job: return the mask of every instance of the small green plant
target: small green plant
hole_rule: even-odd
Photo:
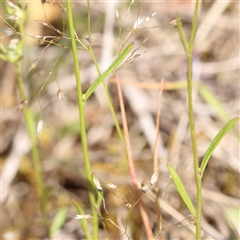
[[[17,75],[17,84],[20,97],[21,101],[16,110],[18,111],[23,109],[24,118],[25,120],[29,136],[31,141],[32,147],[32,155],[35,169],[37,192],[40,199],[40,209],[43,214],[45,211],[45,202],[46,198],[45,194],[41,163],[38,149],[37,145],[38,139],[37,132],[40,133],[42,129],[42,121],[39,122],[38,126],[38,130],[36,133],[35,121],[34,116],[31,110],[27,106],[28,100],[25,93],[22,75],[22,70],[20,62],[23,56],[23,51],[24,37],[23,39],[24,31],[24,27],[20,20],[26,19],[26,9],[21,5],[17,5],[7,0],[5,6],[7,14],[6,19],[9,19],[13,21],[13,27],[9,23],[8,25],[11,29],[13,35],[16,34],[7,47],[1,43],[0,48],[1,52],[0,56],[4,61],[12,63],[14,65]],[[6,22],[7,24],[6,20],[2,19]]]
[[[88,89],[85,94],[83,94],[81,86],[80,68],[78,63],[76,41],[75,36],[75,32],[73,20],[70,0],[67,0],[68,21],[71,41],[74,64],[78,96],[78,102],[80,126],[81,138],[82,142],[86,176],[87,178],[92,215],[93,223],[93,232],[92,239],[98,239],[98,213],[96,210],[96,206],[99,208],[102,201],[103,200],[104,207],[105,205],[102,194],[97,194],[97,198],[95,197],[94,192],[94,183],[98,193],[101,192],[100,186],[98,183],[96,186],[96,177],[94,182],[91,175],[91,165],[89,160],[86,133],[86,129],[84,115],[84,107],[85,103],[98,86],[98,85],[102,83],[104,87],[108,100],[109,105],[119,134],[122,140],[122,134],[115,116],[111,101],[109,97],[108,91],[104,82],[105,78],[116,71],[120,64],[123,64],[125,57],[129,54],[133,47],[133,43],[130,43],[125,49],[121,51],[119,55],[113,63],[109,67],[104,73],[100,74],[99,68],[95,61],[96,66],[98,70],[99,76]],[[148,237],[152,239],[152,232],[148,221],[146,216],[143,220],[145,221],[145,226],[148,231]],[[127,59],[126,63],[128,63],[140,56],[140,54],[134,54],[137,50],[137,49],[133,51],[131,56]],[[139,27],[141,23],[138,19],[133,28],[132,34],[135,34]],[[83,229],[85,229],[87,237],[90,235],[86,227],[85,217],[83,217]],[[133,182],[136,192],[138,198],[140,197],[134,177]],[[90,17],[88,19],[88,25],[89,39],[91,39],[90,21]],[[94,61],[95,60],[94,53],[92,52],[91,43],[89,49],[91,53]],[[90,16],[90,2],[87,0],[88,6],[88,16]],[[76,206],[80,213],[81,213],[85,216],[79,205]],[[123,45],[131,38],[128,35],[125,40]],[[143,215],[145,211],[144,208],[140,208]],[[130,172],[135,171],[132,167]],[[127,149],[127,153],[129,153],[129,149]],[[131,158],[128,156],[129,160]],[[131,6],[131,2],[129,6]]]
[[[17,75],[17,83],[21,100],[16,109],[18,111],[23,110],[25,121],[32,144],[32,154],[34,162],[38,194],[40,201],[40,208],[44,216],[46,215],[46,205],[49,195],[43,181],[41,164],[37,145],[42,134],[44,121],[40,95],[52,77],[57,83],[57,97],[59,101],[63,100],[64,96],[54,72],[56,66],[65,50],[71,51],[73,57],[77,96],[80,134],[84,164],[91,210],[84,209],[77,200],[71,200],[78,214],[70,217],[79,220],[86,239],[99,239],[99,221],[106,230],[105,222],[109,222],[120,231],[121,237],[129,239],[128,232],[130,216],[134,208],[138,205],[147,238],[152,239],[158,238],[162,231],[171,229],[171,227],[164,229],[160,227],[162,221],[158,182],[158,163],[157,148],[161,100],[161,94],[164,89],[163,78],[162,80],[156,120],[156,137],[154,149],[154,173],[148,183],[142,182],[140,188],[138,185],[137,174],[133,160],[122,92],[117,73],[116,80],[123,125],[123,131],[119,124],[108,89],[106,79],[131,62],[143,55],[137,51],[145,47],[147,39],[143,40],[139,47],[134,48],[136,44],[130,41],[133,36],[139,32],[142,24],[153,17],[155,13],[144,19],[139,17],[140,7],[139,2],[137,19],[129,33],[123,38],[123,27],[134,1],[129,1],[126,16],[121,23],[118,9],[116,9],[116,17],[118,21],[118,55],[106,70],[101,72],[92,46],[91,15],[90,1],[87,0],[87,29],[88,35],[86,44],[79,38],[75,27],[76,23],[72,13],[73,3],[69,0],[58,3],[67,20],[67,24],[65,27],[65,19],[61,31],[52,26],[45,15],[45,21],[37,21],[56,32],[58,36],[29,36],[24,33],[24,26],[21,21],[27,19],[26,10],[23,6],[7,1],[6,6],[7,17],[3,20],[10,28],[14,37],[7,47],[1,44],[1,59],[14,65]],[[102,179],[109,190],[119,194],[126,204],[128,212],[125,226],[121,227],[110,217],[105,200],[104,189],[96,175],[93,171],[89,155],[89,148],[87,138],[87,124],[85,114],[87,103],[94,92],[101,85],[103,86],[116,129],[123,147],[128,164],[135,196],[135,201],[131,202],[121,193],[118,186]],[[192,82],[192,57],[197,25],[198,14],[201,0],[197,0],[196,3],[190,38],[188,42],[183,29],[180,16],[166,24],[156,27],[169,26],[177,26],[187,59],[187,82],[174,83],[173,89],[187,88],[188,100],[188,109],[193,156],[197,195],[197,203],[195,207],[179,176],[171,164],[166,165],[177,190],[191,215],[174,227],[184,226],[184,222],[194,222],[196,226],[196,239],[201,239],[202,190],[202,180],[204,172],[213,152],[222,139],[238,120],[238,117],[228,121],[215,137],[206,151],[200,165],[198,160],[197,141],[195,132],[192,95],[192,87],[198,87],[201,95],[208,103],[216,107],[220,118],[224,121],[226,120],[225,112],[221,110],[217,101],[205,85]],[[59,53],[50,70],[44,82],[27,98],[23,86],[21,63],[23,56],[23,41],[26,36],[41,40],[46,45],[38,58],[27,71],[27,75],[36,67],[44,51],[49,47],[54,45],[60,48]],[[81,64],[78,59],[79,50],[85,51],[89,53],[95,65],[98,76],[84,93],[82,84],[81,73]],[[63,225],[67,218],[67,207],[62,207],[56,213],[51,224],[45,221],[49,237],[53,240],[55,234]],[[157,219],[156,223],[158,229],[154,232],[151,225],[153,221],[149,217],[143,199],[153,187],[156,195],[152,198],[155,202]],[[27,105],[30,99],[37,94],[40,112],[36,122],[33,114]],[[46,0],[41,0],[43,11]]]
[[[197,0],[196,2],[190,38],[188,42],[181,23],[181,18],[177,18],[174,24],[177,25],[179,33],[185,52],[187,59],[187,81],[188,103],[188,113],[189,117],[190,131],[192,146],[194,167],[194,171],[196,183],[197,197],[197,202],[196,211],[189,196],[186,191],[184,186],[177,173],[170,164],[167,164],[168,170],[181,197],[184,202],[195,220],[196,226],[196,239],[201,239],[201,226],[202,204],[202,179],[206,165],[207,165],[214,150],[217,146],[226,133],[231,129],[238,120],[238,118],[235,118],[229,121],[222,129],[213,140],[206,152],[203,158],[201,165],[199,165],[198,157],[197,144],[195,130],[194,113],[193,109],[192,90],[193,86],[192,73],[192,64],[193,50],[197,28],[198,15],[199,11],[200,4],[200,0]]]

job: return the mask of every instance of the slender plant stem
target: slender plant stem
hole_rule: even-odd
[[[45,209],[45,202],[44,185],[43,181],[41,163],[37,146],[37,139],[35,123],[33,114],[27,106],[26,105],[23,109],[23,113],[31,143],[32,144],[31,149],[33,160],[36,178],[37,192],[40,199],[40,210],[43,215],[44,215]],[[25,91],[24,92],[23,81],[21,71],[21,66],[19,61],[16,61],[14,64],[16,70],[17,76],[17,80],[18,88],[21,100],[26,100]],[[16,50],[16,55],[17,53],[20,57],[22,55],[23,47],[23,38],[22,36],[24,32],[24,28],[22,24],[18,24],[18,28],[21,36],[20,41]]]
[[[197,201],[196,222],[196,238],[197,240],[201,239],[201,222],[202,200],[202,193],[201,180],[201,176],[199,173],[199,169],[198,154],[197,149],[196,138],[194,122],[194,116],[192,100],[192,61],[193,47],[196,34],[198,17],[199,10],[200,4],[200,0],[197,0],[196,2],[193,20],[192,27],[191,35],[190,37],[188,53],[188,71],[187,75],[188,89],[188,99],[189,113],[190,127],[192,143],[193,152],[194,164],[194,168],[196,180],[197,196]]]
[[[200,5],[200,0],[197,0],[196,2],[194,14],[193,18],[192,27],[189,43],[187,42],[186,37],[182,28],[180,21],[178,21],[178,28],[181,40],[183,44],[186,53],[187,59],[188,68],[187,69],[187,81],[188,103],[188,109],[189,119],[190,131],[192,146],[193,153],[194,169],[196,182],[197,198],[196,222],[196,239],[201,239],[201,219],[202,199],[201,176],[199,173],[199,168],[198,155],[195,130],[194,117],[192,90],[192,61],[194,41],[195,39],[197,27],[198,14]]]
[[[28,108],[26,105],[23,109],[24,117],[26,124],[29,136],[32,144],[31,149],[34,165],[36,177],[37,192],[40,199],[40,208],[41,212],[44,212],[45,207],[44,198],[45,200],[44,191],[44,186],[43,182],[42,173],[41,163],[37,146],[37,138],[34,117],[32,113]],[[21,69],[20,64],[21,63],[17,62],[14,64],[16,69],[17,75],[17,80],[20,97],[22,100],[26,100],[25,96],[22,78],[21,75]]]
[[[74,62],[74,66],[78,96],[78,105],[79,115],[80,131],[82,143],[83,152],[85,169],[87,181],[89,192],[89,196],[91,208],[91,210],[93,218],[93,239],[98,239],[98,219],[97,212],[95,209],[95,204],[94,189],[92,181],[91,172],[91,167],[89,158],[88,153],[87,139],[85,126],[84,109],[84,104],[82,96],[82,91],[80,74],[80,70],[78,60],[76,42],[75,40],[73,19],[71,5],[71,1],[67,0],[68,23],[71,40],[72,50]]]
[[[189,48],[186,36],[184,31],[183,30],[180,20],[179,18],[177,22],[178,23],[177,25],[180,36],[181,41],[183,45],[186,55],[188,54],[188,50]]]
[[[88,23],[88,34],[90,42],[89,40],[89,42],[91,47],[91,15],[90,2],[91,1],[87,0],[87,4],[88,14],[88,19],[87,17]]]

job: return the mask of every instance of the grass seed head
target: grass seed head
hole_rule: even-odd
[[[43,121],[44,120],[40,119],[37,124],[37,132],[38,136],[41,136],[43,128]]]
[[[89,219],[94,218],[90,215],[86,214],[87,215],[77,215],[73,218],[77,219],[81,219],[79,220],[84,219]]]
[[[150,182],[151,185],[154,185],[156,182],[158,178],[158,172],[155,172],[152,176]]]
[[[16,111],[20,111],[27,105],[28,101],[29,100],[22,100],[18,106],[16,107]]]
[[[99,181],[93,172],[92,178],[95,185],[98,191],[102,191],[103,189]]]
[[[57,92],[57,96],[59,101],[62,101],[64,97],[64,93],[59,89]]]
[[[110,182],[106,183],[109,188],[115,190],[119,189],[118,188],[118,186],[112,183],[108,183]]]

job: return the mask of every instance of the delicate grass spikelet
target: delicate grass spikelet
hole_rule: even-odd
[[[64,93],[59,89],[57,92],[57,96],[59,101],[62,101],[64,98]]]
[[[97,190],[99,191],[103,191],[103,189],[99,181],[93,172],[92,177],[92,178]]]
[[[158,178],[158,172],[155,172],[152,176],[150,182],[151,185],[154,185],[156,182]]]
[[[27,105],[28,101],[29,100],[22,100],[18,106],[16,107],[16,111],[20,111]]]
[[[113,190],[117,190],[118,188],[118,186],[112,183],[108,182],[106,182],[106,184],[109,188]]]
[[[90,219],[94,218],[90,215],[86,214],[87,215],[77,215],[73,218],[77,219],[81,219],[79,220],[84,219]]]
[[[181,18],[177,18],[179,19],[173,19],[168,22],[168,25],[171,26],[176,26],[178,23],[179,22],[181,21]]]
[[[137,21],[134,23],[133,30],[136,30],[140,28],[140,26],[144,19],[139,17],[138,17]]]
[[[131,205],[128,201],[125,205],[129,210],[132,206],[132,203]]]
[[[37,124],[37,132],[38,136],[41,136],[43,128],[43,121],[44,120],[40,119]]]
[[[149,21],[149,20],[157,14],[157,12],[154,12],[154,13],[144,19],[145,18],[138,17],[137,22],[136,20],[133,27],[133,31],[140,29],[142,23]]]
[[[118,20],[119,18],[119,12],[117,8],[115,9],[116,17]]]
[[[158,13],[156,12],[155,12],[149,16],[144,20],[147,21],[148,21]]]
[[[141,183],[141,190],[143,190],[143,189],[146,184],[146,179],[144,179]]]

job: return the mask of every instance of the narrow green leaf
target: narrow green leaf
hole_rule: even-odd
[[[195,210],[191,200],[187,193],[183,184],[181,180],[176,172],[172,166],[168,163],[167,162],[167,167],[170,174],[171,175],[178,192],[192,215],[195,216]]]
[[[225,124],[225,125],[219,132],[213,140],[207,150],[205,154],[204,155],[200,168],[201,173],[203,176],[203,173],[210,158],[213,152],[219,143],[226,134],[233,126],[238,120],[238,118],[234,118]]]
[[[124,59],[131,50],[133,46],[133,43],[130,43],[123,51],[115,60],[109,67],[108,69],[104,71],[104,73],[99,76],[92,84],[87,91],[83,96],[83,100],[86,101],[91,95],[100,83],[102,83],[106,77],[110,74],[114,72],[119,65]]]
[[[86,219],[82,219],[80,220],[82,227],[82,228],[87,238],[87,239],[91,239],[91,236],[89,232]],[[72,200],[74,205],[76,208],[79,215],[85,215],[84,211],[80,205],[79,205],[77,201],[73,200]]]
[[[67,208],[63,207],[62,209],[61,207],[55,216],[52,223],[50,228],[49,233],[50,238],[52,238],[57,231],[62,227],[66,219],[67,213]]]

